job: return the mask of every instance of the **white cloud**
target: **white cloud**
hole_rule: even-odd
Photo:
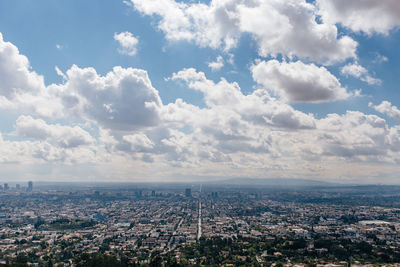
[[[32,92],[37,92],[41,90],[45,87],[43,77],[32,71],[28,60],[25,56],[20,54],[18,48],[9,42],[5,42],[1,33],[0,34],[0,94],[10,100],[12,100],[15,95],[31,91]]]
[[[177,151],[173,159],[181,163],[190,162],[193,168],[198,167],[200,163],[195,160],[201,158],[201,162],[209,164],[219,162],[220,168],[235,169],[239,172],[248,172],[250,168],[255,169],[266,168],[271,172],[279,175],[301,177],[308,175],[336,176],[350,172],[353,177],[365,177],[372,169],[364,167],[372,162],[378,167],[380,163],[389,164],[396,164],[400,147],[400,136],[398,127],[389,128],[384,120],[374,115],[368,115],[355,111],[349,111],[343,115],[331,114],[319,120],[315,120],[315,127],[307,130],[301,130],[290,131],[269,125],[258,124],[243,113],[236,113],[236,106],[232,110],[219,106],[198,111],[203,115],[197,115],[196,110],[192,110],[193,121],[186,121],[184,125],[191,125],[194,129],[189,133],[178,132],[180,138],[174,138],[170,141],[162,141],[171,149],[166,151],[167,155],[171,156]],[[255,171],[253,175],[261,175]]]
[[[32,140],[10,141],[0,138],[0,164],[17,164],[13,170],[13,176],[20,171],[24,178],[29,174],[25,169],[32,165],[40,169],[39,173],[46,179],[53,179],[53,176],[45,177],[42,172],[44,165],[50,163],[59,163],[67,165],[71,164],[94,163],[104,162],[103,157],[105,154],[100,147],[96,147],[92,145],[74,145],[74,140],[69,138],[70,144],[66,143],[59,139],[60,143],[57,143],[57,140],[54,135],[51,139],[49,136],[47,140]],[[52,168],[56,168],[61,166],[59,165],[52,165]]]
[[[51,125],[47,124],[44,120],[39,119],[35,119],[30,116],[20,116],[16,122],[16,133],[19,137],[30,138],[37,140],[45,140],[50,141],[55,143],[61,147],[66,148],[70,148],[79,146],[84,145],[89,145],[94,143],[94,139],[88,132],[77,126],[72,127],[70,126],[64,126],[57,124]]]
[[[114,40],[115,40],[119,43],[120,47],[118,50],[119,53],[125,55],[132,56],[136,55],[137,51],[137,47],[139,42],[138,38],[134,36],[133,35],[132,33],[125,31],[127,32],[115,33],[114,36]]]
[[[218,56],[216,59],[216,61],[210,62],[208,64],[208,68],[209,66],[212,70],[213,71],[217,71],[221,69],[224,65],[224,61],[222,56]]]
[[[348,76],[352,76],[361,80],[371,85],[379,85],[383,82],[379,79],[375,78],[370,75],[369,74],[367,69],[357,63],[350,63],[341,68],[341,73],[344,75]]]
[[[345,115],[331,114],[318,122],[318,128],[321,129],[321,134],[319,138],[321,138],[324,154],[342,157],[353,157],[361,159],[370,157],[374,158],[378,156],[383,156],[387,155],[387,149],[397,150],[397,147],[392,147],[387,142],[387,137],[390,133],[385,121],[385,120],[374,115],[366,115],[360,112],[348,111]]]
[[[378,53],[376,53],[376,57],[373,61],[373,63],[380,63],[387,62],[390,60],[387,57]]]
[[[274,1],[256,0],[252,1],[236,0],[212,0],[210,4],[177,2],[173,0],[131,0],[135,9],[146,15],[156,15],[160,17],[158,27],[164,32],[167,39],[173,41],[185,40],[193,42],[203,47],[221,48],[227,51],[236,46],[242,34],[249,33],[257,42],[260,56],[283,54],[286,58],[295,56],[327,64],[345,60],[347,58],[356,58],[357,42],[347,36],[338,37],[336,25],[316,22],[316,7],[304,0]]]
[[[392,118],[399,120],[400,120],[400,111],[397,107],[392,105],[389,101],[382,101],[381,104],[377,105],[373,105],[373,103],[369,102],[369,107],[370,107],[383,114],[385,114]]]
[[[59,76],[63,78],[63,80],[67,80],[67,78],[65,74],[57,67],[59,66],[55,66],[55,70],[58,76]]]
[[[286,63],[275,60],[266,61],[259,62],[252,66],[251,70],[255,81],[269,89],[270,89],[285,100],[292,102],[310,102],[314,103],[340,100],[348,98],[350,95],[335,76],[330,73],[326,68],[317,66],[313,64],[305,64],[299,61]]]
[[[82,69],[74,65],[64,74],[56,67],[57,74],[63,77],[64,83],[45,86],[43,77],[30,70],[29,61],[25,56],[19,54],[18,50],[15,46],[0,39],[0,108],[24,112],[47,118],[59,118],[72,116],[76,119],[81,119],[93,121],[106,128],[116,130],[129,130],[156,125],[159,119],[159,110],[162,104],[157,90],[153,88],[146,71],[130,68],[114,67],[112,71],[103,76],[98,75],[93,68]]]
[[[304,1],[293,0],[287,1],[265,1],[259,0],[255,6],[246,2],[238,7],[239,12],[241,19],[241,31],[251,33],[258,42],[260,55],[264,56],[280,54],[290,57],[296,56],[301,58],[308,59],[321,63],[328,64],[335,62],[341,61],[347,58],[356,57],[355,53],[357,44],[354,40],[347,36],[338,37],[336,26],[329,24],[317,23],[315,13],[315,7],[311,4]]]
[[[265,86],[245,95],[237,82],[230,82],[223,78],[213,82],[205,74],[194,69],[185,69],[173,74],[169,80],[178,80],[189,89],[201,92],[204,99],[204,106],[200,107],[180,100],[164,105],[145,70],[117,67],[105,75],[98,74],[95,69],[72,66],[65,74],[63,83],[45,86],[43,82],[35,83],[37,77],[41,77],[30,70],[29,63],[11,43],[1,43],[13,53],[0,53],[9,62],[21,61],[26,63],[11,65],[10,69],[0,69],[0,78],[15,75],[8,83],[13,84],[25,79],[23,90],[7,91],[2,87],[0,101],[2,108],[10,108],[25,115],[18,117],[15,133],[0,134],[0,163],[3,171],[6,163],[16,162],[21,169],[29,165],[41,168],[47,164],[59,174],[63,172],[68,164],[91,163],[87,172],[108,180],[117,177],[127,180],[133,177],[162,179],[181,177],[206,176],[299,177],[319,178],[344,176],[353,177],[364,177],[373,171],[375,175],[392,175],[400,162],[400,126],[389,127],[384,119],[356,111],[349,111],[344,114],[330,114],[320,119],[295,109],[286,102],[269,94],[267,88],[281,94],[290,101],[302,101],[321,102],[346,98],[350,95],[340,83],[326,68],[298,61],[289,63],[276,61],[258,62],[252,69],[256,81]],[[382,112],[398,116],[399,110],[390,104],[375,106]],[[63,125],[48,121],[49,117],[61,121]],[[17,140],[8,140],[13,134],[18,136]],[[25,71],[19,72],[15,66],[21,67]],[[56,177],[53,172],[46,177]]]
[[[331,165],[332,169],[330,171],[336,170],[335,175],[343,170],[340,166],[344,166],[351,162],[352,168],[358,169],[358,175],[367,176],[370,170],[364,169],[360,169],[364,162],[374,163],[376,167],[381,163],[396,163],[398,160],[400,145],[400,136],[398,127],[388,127],[385,120],[375,115],[368,115],[358,111],[348,111],[344,114],[329,114],[325,117],[316,121],[316,129],[312,131],[292,133],[285,133],[284,137],[280,141],[280,149],[289,153],[293,153],[297,159],[304,159],[307,161],[314,162],[314,168],[320,164],[326,165]]]
[[[153,88],[146,71],[139,69],[116,67],[104,76],[98,75],[93,68],[82,69],[74,65],[64,74],[56,67],[57,74],[63,77],[65,83],[45,86],[43,77],[30,70],[29,62],[27,58],[19,53],[18,49],[13,44],[4,42],[0,34],[0,108],[24,112],[48,118],[59,118],[72,116],[76,119],[81,119],[93,121],[106,128],[116,130],[129,130],[156,125],[159,121],[159,110],[162,104],[157,90]]]
[[[112,71],[103,76],[98,75],[95,69],[91,68],[82,69],[74,65],[66,74],[68,79],[65,84],[58,86],[58,92],[67,113],[73,114],[78,118],[83,118],[94,121],[101,126],[109,129],[126,131],[155,125],[159,122],[159,110],[162,105],[162,103],[157,90],[153,88],[146,71],[138,69],[129,68],[125,69],[121,67],[114,67]]]
[[[11,43],[4,41],[1,32],[0,35],[0,109],[10,109],[37,114],[41,116],[52,117],[60,115],[62,106],[58,100],[51,95],[51,87],[46,87],[44,83],[44,77],[31,70],[28,58],[20,54],[18,48]]]
[[[388,34],[389,30],[400,27],[400,2],[395,0],[365,0],[361,1],[351,0],[317,0],[317,4],[320,8],[320,12],[324,21],[328,23],[339,23],[346,27],[347,27],[356,32],[364,32],[368,34],[377,33]]]
[[[143,133],[140,133],[136,134],[123,136],[123,140],[129,143],[131,151],[148,151],[154,148],[155,144]]]
[[[205,103],[218,116],[230,116],[233,118],[240,118],[245,121],[255,124],[266,125],[276,127],[296,129],[301,128],[314,128],[314,119],[311,115],[295,110],[290,106],[278,101],[270,96],[267,91],[260,89],[255,91],[251,94],[247,95],[243,95],[239,86],[237,83],[230,83],[223,79],[217,83],[207,79],[204,73],[195,70],[191,68],[173,74],[172,80],[182,79],[187,83],[189,88],[200,91],[204,94]],[[210,117],[210,113],[205,117]]]
[[[367,115],[357,111],[347,111],[345,115],[330,114],[325,118],[318,121],[317,126],[318,131],[316,132],[317,139],[313,141],[321,148],[319,157],[328,160],[336,158],[340,161],[342,159],[350,159],[355,162],[371,162],[379,165],[379,162],[396,163],[396,158],[400,148],[400,135],[397,127],[389,128],[384,119],[374,115]]]

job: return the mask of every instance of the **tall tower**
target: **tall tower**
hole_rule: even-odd
[[[185,196],[187,197],[191,197],[192,196],[191,192],[191,188],[186,188],[185,192]]]
[[[31,181],[29,181],[28,184],[27,192],[32,192],[33,190],[33,182]]]

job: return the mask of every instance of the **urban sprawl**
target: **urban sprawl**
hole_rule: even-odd
[[[0,266],[243,266],[327,266],[396,265],[400,260],[400,202],[397,188],[376,188],[362,187],[298,189],[289,190],[265,188],[241,188],[237,187],[196,185],[153,187],[149,185],[124,187],[90,187],[59,189],[35,188],[30,181],[27,187],[3,185],[0,192]]]

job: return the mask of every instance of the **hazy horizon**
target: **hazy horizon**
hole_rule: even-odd
[[[118,179],[104,181],[92,180],[85,180],[73,181],[57,179],[41,180],[0,180],[0,185],[7,183],[9,186],[14,187],[18,184],[22,187],[27,187],[29,181],[33,182],[35,186],[43,186],[52,185],[56,186],[81,185],[89,186],[93,187],[130,185],[135,186],[141,185],[160,186],[174,185],[187,186],[198,186],[203,185],[214,186],[233,186],[231,187],[245,186],[256,187],[261,186],[262,188],[270,186],[276,187],[305,188],[319,187],[323,188],[328,187],[381,186],[400,186],[400,183],[365,182],[356,181],[352,182],[348,181],[337,181],[331,180],[329,181],[323,180],[295,178],[256,178],[244,177],[228,178],[224,177],[220,178],[189,180],[182,180],[180,181],[175,179],[167,180],[151,180],[147,179],[137,180],[130,180],[122,181]]]

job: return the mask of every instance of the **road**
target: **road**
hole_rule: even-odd
[[[171,237],[170,238],[170,239],[167,246],[168,246],[169,250],[167,251],[171,251],[175,249],[176,247],[176,245],[173,245],[172,242],[174,238],[177,234],[177,230],[179,229],[183,222],[186,216],[183,216],[179,222]]]
[[[198,218],[198,227],[197,236],[197,240],[199,240],[202,234],[202,208],[201,197],[202,185],[200,185],[200,190],[199,201]]]
[[[202,212],[201,208],[202,208],[201,204],[201,200],[199,198],[199,208],[198,221],[198,225],[197,240],[199,240],[201,236],[202,232],[202,224],[201,226],[202,220]]]

